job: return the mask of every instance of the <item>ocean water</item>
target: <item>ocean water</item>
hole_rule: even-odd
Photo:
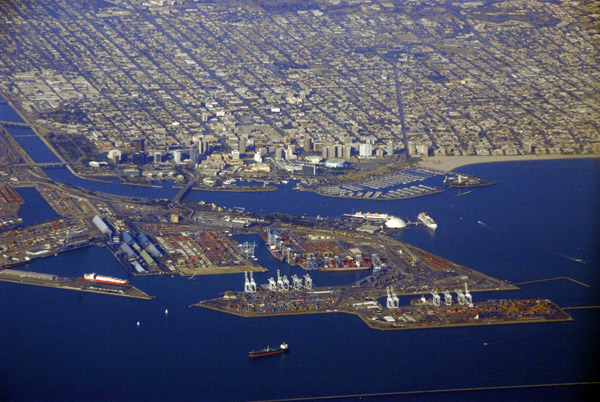
[[[355,315],[325,314],[246,319],[188,305],[218,296],[227,290],[243,290],[243,274],[201,276],[196,282],[178,277],[131,277],[132,284],[156,298],[148,301],[0,282],[0,395],[2,400],[103,400],[170,400],[235,401],[544,384],[580,383],[598,380],[599,311],[594,309],[570,310],[573,322],[406,331],[377,331],[369,329]],[[475,300],[505,297],[524,298],[545,297],[564,307],[599,305],[599,240],[600,161],[596,159],[520,162],[467,166],[457,170],[497,181],[498,185],[473,189],[472,193],[457,198],[455,188],[439,194],[403,201],[366,201],[333,199],[293,190],[290,184],[273,193],[228,193],[190,192],[187,199],[212,201],[229,207],[242,206],[253,212],[280,211],[299,215],[332,216],[359,210],[392,214],[414,220],[419,212],[426,211],[440,224],[435,234],[419,226],[393,235],[397,238],[477,270],[514,283],[565,276],[590,285],[586,287],[564,279],[525,285],[518,291],[473,293]],[[125,278],[125,271],[104,248],[90,247],[31,262],[22,269],[76,277],[90,271]],[[551,400],[581,400],[587,386],[495,390],[395,396],[395,400]],[[59,169],[48,171],[55,179],[109,192],[151,197],[171,197],[173,188],[155,189],[82,181]],[[279,268],[283,274],[304,273],[272,259],[259,237],[245,237],[258,243],[257,256],[270,271],[254,275],[261,284]],[[283,341],[291,345],[290,354],[254,361],[248,360],[247,351]],[[366,273],[313,273],[315,285],[345,284],[358,280]],[[22,210],[27,220],[41,201],[32,194],[22,194],[34,208]],[[390,400],[372,397],[368,400]]]

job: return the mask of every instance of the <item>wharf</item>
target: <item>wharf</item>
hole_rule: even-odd
[[[71,290],[111,295],[149,300],[154,298],[134,286],[128,285],[113,284],[89,281],[81,279],[56,276],[56,275],[8,269],[5,269],[0,272],[0,281],[29,285]]]
[[[478,302],[467,305],[435,306],[431,305],[419,306],[399,306],[399,308],[389,308],[356,313],[370,328],[382,330],[418,329],[452,327],[534,323],[572,321],[571,316],[553,302],[546,299],[529,299],[523,300],[503,299]]]
[[[571,321],[571,316],[553,302],[546,299],[538,299],[516,300],[512,299],[490,300],[460,305],[456,304],[435,306],[430,304],[392,307],[384,307],[374,299],[353,303],[345,296],[343,288],[328,288],[324,290],[305,291],[301,294],[276,292],[261,290],[256,293],[228,292],[221,298],[203,301],[193,304],[189,307],[202,307],[243,317],[259,317],[323,313],[346,313],[356,315],[372,329],[383,330],[397,330],[492,325]]]
[[[255,317],[336,312],[356,315],[371,328],[381,330],[392,330],[523,323],[568,321],[573,320],[566,312],[550,300],[544,299],[517,300],[513,299],[474,301],[471,292],[517,290],[516,286],[491,277],[418,248],[385,236],[345,235],[337,231],[294,228],[280,224],[268,228],[266,237],[273,254],[289,264],[303,265],[302,259],[311,260],[316,268],[328,262],[331,255],[356,255],[363,265],[372,267],[371,273],[346,286],[314,287],[309,274],[304,275],[304,282],[294,274],[290,280],[277,271],[277,280],[270,278],[268,284],[256,286],[251,275],[245,277],[244,291],[227,291],[220,297],[199,302],[190,306],[207,308],[243,317]],[[414,300],[408,305],[401,305],[399,296],[420,295],[420,298]],[[428,300],[423,294],[432,294]]]

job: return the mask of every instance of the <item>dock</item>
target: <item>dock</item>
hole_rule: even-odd
[[[135,298],[149,300],[154,298],[134,286],[90,281],[77,278],[62,277],[56,275],[9,269],[0,270],[0,281],[29,285],[87,292],[117,296]]]

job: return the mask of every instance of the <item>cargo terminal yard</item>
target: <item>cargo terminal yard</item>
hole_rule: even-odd
[[[359,316],[370,328],[383,330],[402,329],[435,328],[453,326],[523,323],[572,320],[570,316],[550,300],[540,299],[516,300],[507,299],[480,301],[474,301],[468,285],[474,291],[513,290],[517,287],[490,277],[398,241],[394,248],[399,252],[387,260],[387,264],[371,267],[372,273],[355,284],[333,287],[315,287],[309,272],[302,278],[294,274],[291,279],[277,271],[277,278],[270,277],[267,284],[256,284],[252,274],[245,273],[244,291],[226,291],[222,297],[195,303],[190,307],[203,307],[244,317],[343,312]],[[400,296],[420,294],[420,298],[413,299],[409,305],[400,305]],[[385,248],[392,246],[389,241]],[[424,294],[432,294],[428,299]]]

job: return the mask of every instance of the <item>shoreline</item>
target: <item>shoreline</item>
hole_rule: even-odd
[[[600,154],[580,154],[574,155],[564,154],[532,155],[513,155],[491,156],[478,156],[474,155],[464,156],[439,156],[429,157],[417,162],[418,165],[427,168],[450,172],[457,168],[475,164],[520,161],[538,161],[547,160],[570,159],[593,158],[600,158]]]

